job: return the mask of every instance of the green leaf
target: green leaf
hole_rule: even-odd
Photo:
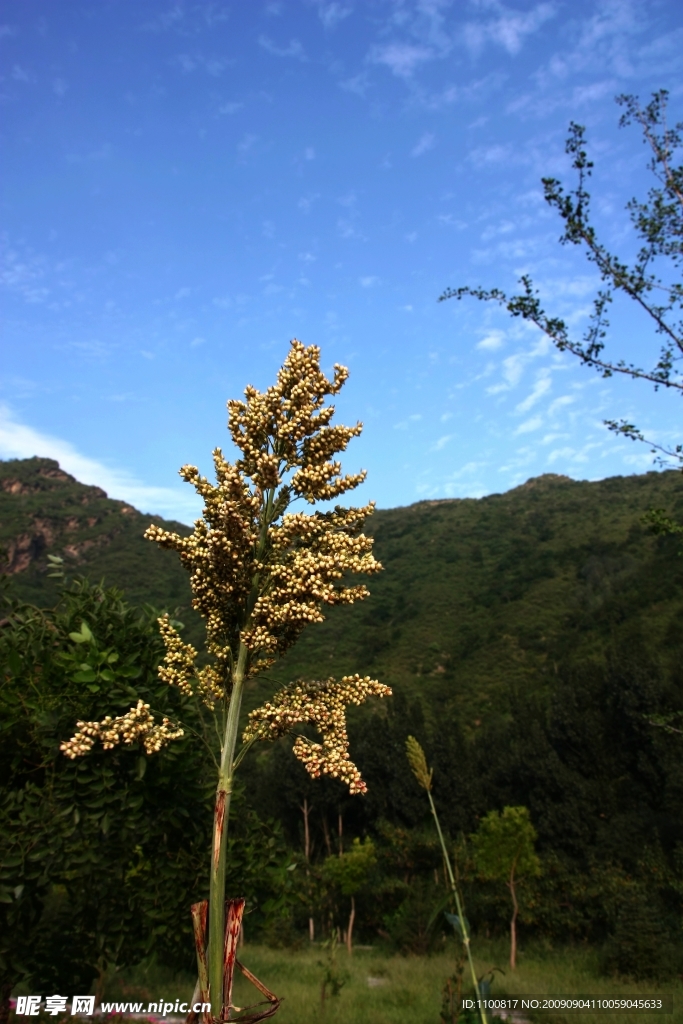
[[[84,683],[88,683],[93,682],[97,678],[95,672],[91,669],[81,671],[74,674],[73,679],[75,682]]]
[[[95,693],[100,691],[101,687],[97,684],[89,684],[87,688],[91,692]]]
[[[455,914],[445,912],[445,916],[448,922],[450,923],[462,941],[464,938],[460,918]],[[470,927],[467,918],[463,918],[464,923],[468,933],[470,932]]]
[[[138,678],[142,673],[142,669],[138,666],[128,666],[119,670],[119,674],[125,678],[132,679]]]
[[[80,644],[81,643],[92,642],[94,639],[92,632],[85,621],[83,621],[79,632],[73,632],[69,633],[69,637],[75,642]]]
[[[13,675],[16,676],[20,674],[22,666],[21,658],[16,650],[12,649],[9,653],[8,658],[9,667]]]
[[[100,672],[101,678],[108,682],[113,682],[116,677],[114,673],[109,669],[105,669]]]

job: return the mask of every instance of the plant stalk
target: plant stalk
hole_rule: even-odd
[[[210,995],[213,1017],[221,1019],[224,1002],[225,884],[228,823],[235,768],[235,752],[245,677],[249,654],[248,648],[240,641],[238,657],[232,673],[232,688],[222,748],[215,805],[209,903],[209,929],[208,960]],[[262,557],[267,543],[268,531],[273,514],[275,490],[270,488],[265,494],[265,505],[257,548],[255,553],[257,560]],[[259,574],[255,575],[248,600],[245,621],[248,622],[259,594]]]
[[[469,935],[456,882],[434,802],[429,788],[427,793],[440,842],[444,859],[448,873],[451,887],[455,900],[457,913],[460,925],[462,940],[465,947],[482,1024],[487,1024],[486,1012],[484,1008],[471,952]]]
[[[208,965],[210,998],[213,1018],[221,1019],[223,1008],[223,964],[224,954],[226,854],[230,803],[233,787],[235,753],[248,652],[244,644],[240,643],[238,658],[233,674],[232,689],[222,747],[214,815],[212,857],[210,879]]]

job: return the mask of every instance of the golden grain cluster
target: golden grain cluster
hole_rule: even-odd
[[[126,714],[113,718],[106,716],[101,723],[78,721],[76,734],[68,741],[63,742],[60,746],[61,751],[71,760],[89,752],[98,738],[105,749],[111,749],[120,744],[131,745],[141,740],[147,754],[155,753],[170,742],[183,736],[184,730],[173,725],[168,718],[164,718],[161,725],[156,724],[150,710],[150,705],[139,700],[135,708],[131,708]]]
[[[204,503],[202,515],[187,538],[153,523],[144,535],[162,547],[177,551],[190,576],[194,608],[204,617],[211,664],[198,667],[196,649],[183,641],[167,615],[158,620],[166,651],[158,676],[187,696],[196,695],[211,709],[220,700],[227,707],[234,685],[268,667],[294,644],[307,624],[324,621],[324,606],[351,604],[368,596],[367,588],[348,577],[378,572],[382,567],[372,556],[372,540],[362,533],[363,520],[375,510],[372,503],[360,508],[337,507],[310,513],[288,510],[293,501],[319,502],[334,499],[363,482],[366,472],[342,476],[340,462],[335,458],[363,428],[331,425],[335,407],[324,402],[338,393],[348,376],[347,368],[335,364],[331,381],[320,369],[320,349],[294,340],[274,385],[262,393],[252,386],[245,388],[245,401],[228,401],[230,435],[240,455],[234,463],[227,462],[220,448],[213,450],[215,485],[188,464],[179,474],[194,486]],[[347,782],[353,792],[365,791],[360,775],[348,758],[344,705],[391,692],[377,682],[354,675],[339,682],[295,684],[273,699],[284,714],[286,704],[296,721],[314,723],[323,735],[322,745],[298,737],[293,749],[312,775],[333,774]],[[96,736],[107,737],[117,722],[138,721],[133,708],[125,717],[100,723],[79,723],[79,734],[63,748],[70,757],[88,751]]]
[[[304,765],[311,776],[315,778],[327,773],[347,784],[351,793],[364,793],[367,788],[356,766],[349,758],[345,711],[348,704],[360,705],[370,696],[391,696],[389,687],[374,680],[356,675],[343,677],[338,683],[333,677],[323,681],[304,682],[300,680],[285,687],[276,694],[272,700],[249,714],[248,725],[243,736],[245,742],[256,739],[276,739],[291,732],[297,724],[314,724],[322,736],[322,744],[316,743],[304,736],[298,736],[293,747],[294,754]]]

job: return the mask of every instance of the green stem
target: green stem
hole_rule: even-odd
[[[471,952],[470,939],[456,882],[435,806],[431,792],[427,790],[431,809],[435,822],[443,854],[449,877],[451,887],[455,900],[462,938],[466,951],[482,1024],[487,1024],[486,1012],[484,1008]]]
[[[238,657],[232,672],[232,688],[222,745],[215,805],[209,899],[209,917],[208,968],[212,1017],[220,1019],[222,1015],[224,995],[223,988],[225,932],[225,888],[228,823],[235,768],[241,757],[235,760],[235,752],[244,684],[249,655],[248,648],[240,641]],[[254,553],[257,560],[261,559],[265,550],[273,511],[275,490],[270,488],[266,493],[259,539]],[[260,579],[258,572],[253,578],[251,591],[247,601],[245,626],[249,621],[259,594]]]
[[[240,642],[239,654],[233,676],[233,682],[222,748],[215,805],[209,903],[209,930],[208,959],[210,994],[213,1017],[220,1019],[223,1008],[223,990],[225,914],[225,887],[228,822],[234,775],[234,755],[238,731],[240,710],[248,655],[248,649]]]

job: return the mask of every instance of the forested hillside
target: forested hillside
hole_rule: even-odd
[[[321,677],[355,671],[371,672],[408,695],[421,697],[426,714],[453,703],[466,727],[474,728],[514,689],[543,688],[567,654],[598,655],[615,632],[641,634],[652,649],[664,651],[678,630],[683,592],[683,565],[677,557],[678,540],[652,537],[640,519],[649,507],[660,507],[675,515],[683,512],[683,478],[671,471],[587,483],[552,475],[536,478],[507,493],[479,499],[424,501],[408,507],[378,511],[366,526],[385,571],[370,581],[371,598],[350,608],[333,609],[324,625],[309,629],[285,661],[275,666],[272,675],[285,681],[296,676]],[[35,459],[0,462],[0,542],[16,595],[44,605],[55,599],[57,583],[48,576],[47,554],[63,556],[67,575],[81,574],[120,587],[133,604],[150,603],[158,607],[179,608],[193,642],[201,641],[201,625],[191,609],[188,580],[176,556],[142,539],[147,525],[161,518],[144,515],[65,474],[53,460]],[[189,533],[182,524],[163,522],[167,528]]]
[[[602,943],[604,968],[648,977],[677,969],[683,889],[683,762],[681,737],[653,723],[653,717],[683,710],[683,563],[678,536],[656,537],[641,523],[644,512],[655,506],[680,519],[683,513],[683,480],[673,471],[587,483],[547,474],[509,492],[480,499],[437,501],[377,512],[369,524],[384,571],[371,580],[368,601],[332,611],[324,625],[311,627],[291,654],[251,686],[248,707],[297,675],[316,678],[358,671],[392,685],[395,697],[350,714],[351,754],[369,785],[367,797],[351,797],[335,779],[312,780],[288,750],[291,740],[254,748],[244,763],[255,830],[273,827],[295,857],[308,856],[306,873],[273,875],[268,885],[285,885],[277,902],[254,887],[252,901],[263,909],[259,924],[272,941],[292,942],[313,916],[321,928],[343,918],[345,903],[324,875],[325,858],[363,836],[374,842],[378,860],[365,897],[359,889],[357,928],[361,936],[382,936],[396,948],[424,952],[442,934],[440,858],[426,802],[408,768],[404,744],[409,733],[420,739],[435,770],[434,796],[457,858],[472,926],[500,932],[509,918],[506,888],[478,878],[468,839],[488,812],[508,806],[527,806],[536,829],[543,873],[521,888],[521,933]],[[63,584],[49,577],[48,554],[63,558],[67,581],[81,575],[123,588],[132,604],[181,609],[187,639],[200,640],[201,624],[189,608],[189,586],[177,559],[141,538],[149,522],[163,523],[76,481],[49,459],[0,463],[0,527],[11,596],[49,606]],[[80,606],[91,621],[111,606],[146,653],[145,687],[157,693],[153,662],[161,651],[153,623],[109,597],[77,586],[50,626],[65,644],[62,654],[43,630],[24,660],[22,633],[31,621],[15,604],[2,635],[9,656],[6,681],[21,680],[34,661],[64,674]],[[110,695],[97,684],[85,688],[95,716],[128,707],[131,690]],[[56,740],[66,738],[75,714],[66,709],[52,724]],[[202,859],[192,868],[203,886]],[[106,771],[107,753],[93,762]]]

